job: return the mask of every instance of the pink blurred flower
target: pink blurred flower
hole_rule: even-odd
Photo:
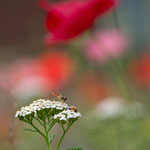
[[[37,72],[37,68],[39,68],[34,64],[36,64],[36,60],[31,58],[25,58],[25,57],[21,59],[17,59],[14,63],[13,61],[10,65],[9,63],[1,66],[0,69],[1,67],[2,72],[0,72],[0,87],[6,90],[10,90],[10,89],[14,88],[14,87],[20,80],[21,79],[26,76],[26,77],[28,76],[32,76]]]
[[[98,16],[102,15],[103,13],[107,11],[115,5],[115,0],[71,0],[58,2],[54,3],[48,2],[48,0],[40,0],[40,5],[43,9],[47,11],[46,27],[51,34],[48,34],[47,38],[46,39],[46,44],[51,44],[56,42],[60,42],[71,39],[77,36],[89,28],[93,25]]]
[[[124,53],[128,46],[128,42],[127,37],[124,33],[114,29],[110,29],[106,30],[98,31],[97,32],[94,36],[87,41],[86,46],[85,53],[90,60],[98,62],[106,62],[110,59],[115,58],[117,58],[124,54]]]

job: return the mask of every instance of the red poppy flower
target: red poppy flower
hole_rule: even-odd
[[[141,57],[133,61],[133,62],[129,67],[129,71],[131,75],[131,76],[134,80],[132,81],[134,81],[141,87],[145,87],[150,86],[150,53],[144,53]]]
[[[97,17],[104,13],[106,11],[113,7],[115,4],[115,0],[73,0],[62,2],[51,3],[46,0],[40,0],[40,6],[47,11],[47,15],[46,24],[48,30],[51,34],[47,35],[46,42],[47,44],[51,44],[59,41],[68,40],[80,34],[93,25]]]
[[[114,88],[112,87],[113,86],[107,83],[107,85],[104,80],[105,80],[103,76],[102,78],[102,75],[92,72],[87,72],[81,79],[79,86],[80,91],[87,101],[88,100],[92,102],[92,103],[95,102],[100,101],[106,97],[106,96],[114,94],[115,92]]]
[[[63,85],[64,85],[64,83],[68,82],[70,78],[74,72],[75,68],[73,61],[66,53],[58,51],[54,51],[56,52],[51,52],[43,54],[39,59],[38,64],[40,69],[39,72],[40,75],[46,77],[44,78],[48,80],[46,80],[48,84],[53,85],[53,89],[57,89]]]

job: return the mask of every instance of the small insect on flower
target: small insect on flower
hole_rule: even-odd
[[[77,108],[73,106],[71,106],[70,105],[69,110],[75,111],[73,112],[78,112]]]
[[[67,98],[66,96],[59,94],[53,92],[52,94],[58,98],[58,100],[60,100],[62,102],[66,102]]]

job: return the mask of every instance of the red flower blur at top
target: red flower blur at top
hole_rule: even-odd
[[[115,0],[72,0],[60,2],[52,3],[48,2],[48,0],[40,0],[40,6],[47,11],[47,15],[46,24],[49,33],[46,39],[46,44],[50,44],[58,42],[62,42],[62,41],[71,39],[72,38],[77,36],[92,26],[97,18],[99,16],[110,9],[116,4]]]
[[[150,53],[144,53],[141,57],[136,60],[135,59],[131,65],[130,64],[129,70],[130,74],[131,74],[134,81],[141,87],[145,87],[150,86]]]
[[[39,59],[38,66],[39,64],[39,68],[41,68],[39,73],[40,75],[45,77],[48,84],[53,85],[53,89],[55,89],[56,90],[59,86],[59,88],[67,82],[68,82],[70,78],[73,73],[75,68],[74,64],[72,60],[66,53],[58,51],[54,51],[56,52],[51,52],[43,54]]]

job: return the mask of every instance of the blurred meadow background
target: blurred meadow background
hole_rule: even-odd
[[[54,96],[50,93],[55,92],[61,93],[68,97],[67,103],[75,105],[83,116],[75,123],[66,136],[62,145],[62,150],[71,147],[81,147],[85,150],[150,150],[150,43],[150,21],[149,17],[150,11],[150,0],[120,0],[116,7],[96,19],[95,23],[84,32],[64,42],[49,44],[46,39],[47,30],[45,26],[46,12],[39,7],[38,1],[34,0],[7,0],[1,1],[0,10],[1,10],[0,33],[0,126],[0,150],[46,150],[47,148],[44,140],[35,133],[27,132],[23,130],[26,126],[18,121],[14,116],[16,111],[22,106],[27,105],[38,98],[54,99]],[[78,23],[71,27],[74,32],[78,27]],[[60,133],[60,129],[56,127],[53,131]],[[63,1],[61,0],[53,0],[53,3]],[[58,139],[57,137],[54,141],[54,146]],[[79,24],[85,20],[80,20]],[[67,32],[65,28],[63,32]]]

